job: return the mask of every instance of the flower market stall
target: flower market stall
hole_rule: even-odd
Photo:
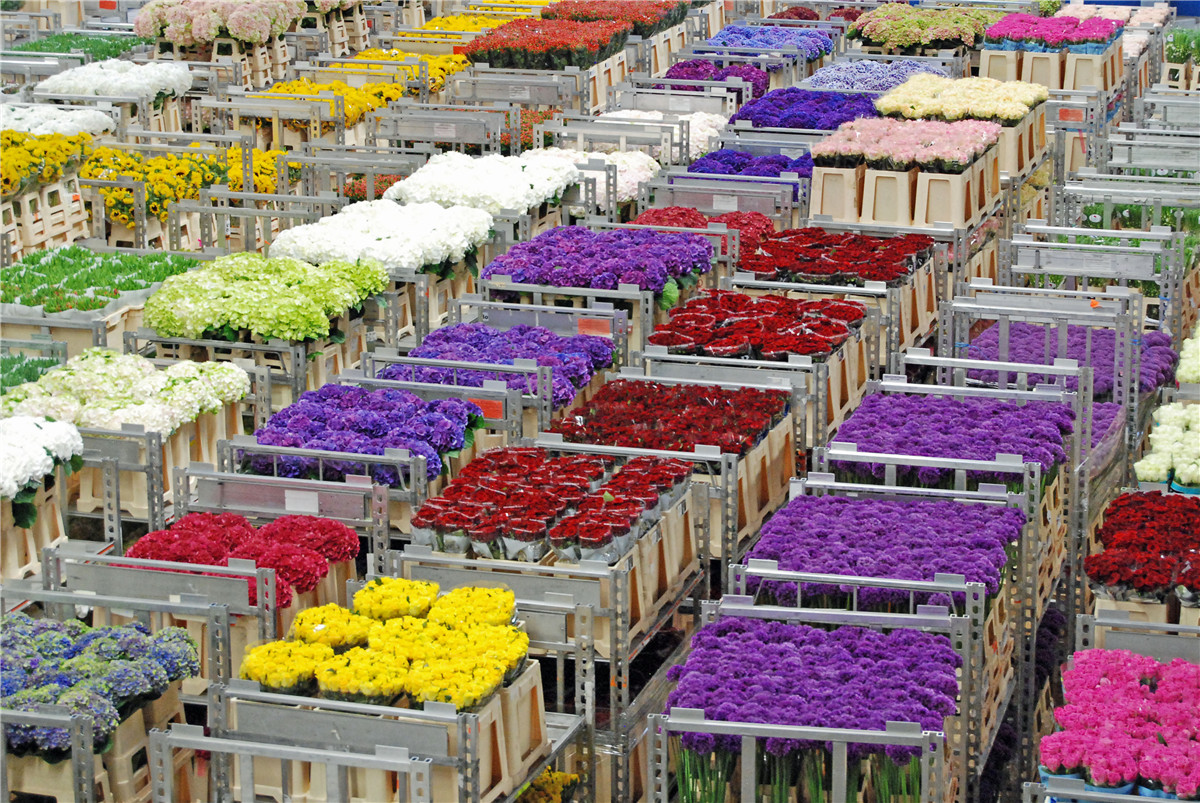
[[[1195,800],[1195,686],[1200,647],[1197,517],[1200,348],[1198,38],[1186,4],[1021,0],[959,4],[865,0],[326,0],[71,2],[0,3],[0,169],[0,717],[5,745],[0,790],[78,803],[202,803],[213,800],[457,803],[1117,803],[1137,797]]]

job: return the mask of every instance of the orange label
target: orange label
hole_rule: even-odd
[[[77,202],[81,200],[81,198],[80,194],[73,194],[71,199],[75,202]]]
[[[1094,299],[1090,301],[1090,305],[1092,308],[1096,308],[1100,307],[1100,301]]]
[[[577,322],[577,333],[587,335],[608,336],[611,332],[611,328],[609,322],[605,319],[583,318],[579,318]]]
[[[100,10],[117,10],[118,5],[116,0],[100,0],[99,5]]]
[[[474,398],[468,398],[467,400],[477,405],[482,411],[484,418],[496,420],[504,418],[504,405],[502,401],[498,400],[485,400]]]
[[[1065,122],[1082,122],[1084,119],[1084,112],[1080,109],[1061,109],[1059,112],[1059,120]]]

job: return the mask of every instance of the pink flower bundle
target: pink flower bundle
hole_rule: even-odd
[[[306,12],[308,5],[304,0],[257,0],[253,3],[242,0],[153,0],[140,10],[134,21],[134,30],[139,36],[155,38],[162,37],[181,46],[188,47],[210,43],[216,38],[226,36],[253,44],[262,44],[288,30]]]
[[[986,30],[985,41],[991,43],[1009,42],[1041,45],[1054,49],[1074,45],[1092,43],[1106,43],[1121,32],[1124,23],[1117,20],[1094,17],[1082,20],[1070,16],[1045,18],[1021,13],[1014,13],[1006,16]]]
[[[820,167],[853,167],[865,163],[873,169],[905,171],[916,167],[929,172],[962,173],[997,141],[1002,126],[991,122],[968,120],[953,122],[911,121],[880,118],[857,120],[842,124],[834,133],[811,148],[814,165]]]
[[[1200,665],[1179,659],[1167,664],[1123,650],[1090,650],[1074,654],[1074,667],[1063,673],[1064,706],[1055,710],[1056,723],[1063,729],[1044,738],[1040,745],[1041,764],[1054,774],[1080,773],[1094,786],[1117,787],[1134,782],[1193,800],[1200,789],[1200,710],[1197,706],[1197,691],[1200,687]]]

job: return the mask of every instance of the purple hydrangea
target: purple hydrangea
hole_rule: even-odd
[[[902,84],[914,75],[925,73],[948,77],[946,71],[940,67],[911,60],[901,60],[888,63],[863,60],[835,63],[817,70],[805,83],[815,89],[845,91],[860,91],[884,93]]]
[[[756,156],[750,153],[729,149],[721,149],[702,156],[688,167],[688,172],[717,175],[734,175],[768,177],[778,178],[782,173],[797,173],[800,177],[811,178],[813,163],[811,155],[807,152],[794,159],[778,154]]]
[[[754,48],[764,51],[790,49],[795,48],[808,61],[813,61],[832,52],[832,39],[826,32],[814,29],[777,26],[727,26],[707,41],[708,46],[742,48]]]
[[[731,118],[731,123],[746,119],[755,128],[783,128],[834,131],[843,123],[862,118],[879,117],[874,105],[875,95],[865,93],[847,94],[835,92],[813,91],[790,87],[771,91],[760,98],[745,105]]]

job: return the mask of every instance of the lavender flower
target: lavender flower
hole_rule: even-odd
[[[864,60],[860,61],[838,62],[817,70],[807,82],[810,87],[824,90],[859,91],[884,93],[902,84],[915,74],[926,73],[948,77],[946,71],[939,67],[911,60],[903,60],[887,63]]]
[[[730,149],[721,149],[705,155],[688,166],[688,172],[701,174],[754,176],[778,178],[784,173],[795,173],[802,178],[811,178],[813,166],[812,155],[806,152],[794,160],[779,154],[759,156]],[[797,199],[800,189],[798,185],[794,193]]]
[[[755,48],[765,51],[796,48],[807,61],[813,61],[832,51],[832,40],[827,33],[814,29],[773,26],[727,26],[706,42],[711,46],[722,46],[738,48]]]
[[[745,105],[731,118],[730,123],[746,119],[756,128],[770,127],[815,130],[835,130],[843,123],[862,118],[873,118],[879,116],[874,106],[875,96],[867,93],[847,94],[833,92],[813,91],[791,87],[772,91],[760,98]]]

